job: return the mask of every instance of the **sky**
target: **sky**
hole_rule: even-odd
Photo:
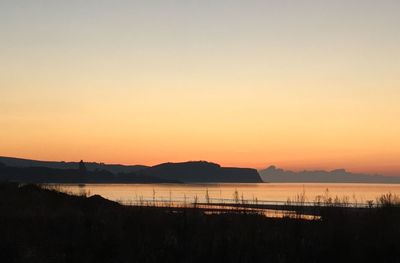
[[[226,166],[266,167],[272,164],[292,170],[345,168],[351,171],[400,176],[400,1],[396,0],[252,0],[246,1],[228,0],[161,0],[131,1],[109,0],[62,1],[56,0],[36,1],[0,0],[0,155],[46,160],[80,160],[149,165],[170,161],[207,160]]]

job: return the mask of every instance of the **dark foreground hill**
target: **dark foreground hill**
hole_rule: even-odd
[[[390,206],[370,209],[362,213],[347,213],[345,209],[328,213],[319,221],[307,221],[287,218],[281,219],[266,218],[261,215],[237,213],[233,210],[228,214],[212,215],[205,214],[199,209],[176,209],[148,207],[126,207],[104,199],[99,196],[87,197],[70,196],[31,185],[20,186],[4,182],[0,187],[0,259],[1,263],[16,262],[42,263],[53,262],[86,262],[202,262],[292,262],[400,262],[400,244],[398,240],[400,233],[400,214],[398,209]]]

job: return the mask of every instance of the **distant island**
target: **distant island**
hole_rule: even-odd
[[[29,183],[77,183],[81,184],[88,183],[229,183],[258,183],[263,182],[256,169],[247,168],[223,167],[214,163],[203,161],[194,161],[178,163],[165,163],[150,167],[141,165],[130,165],[128,166],[116,164],[90,163],[78,162],[59,162],[41,161],[7,157],[0,157],[0,181],[5,181]]]
[[[349,172],[344,169],[338,169],[330,171],[319,170],[313,171],[302,171],[296,172],[287,170],[283,170],[273,165],[265,169],[259,171],[260,176],[264,182],[289,183],[400,183],[400,177],[392,176],[371,175],[365,174],[353,173]]]

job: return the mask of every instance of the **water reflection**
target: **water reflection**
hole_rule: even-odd
[[[370,200],[374,201],[381,195],[389,192],[395,194],[400,195],[400,185],[394,184],[302,184],[265,183],[263,184],[99,184],[77,185],[56,185],[60,191],[68,192],[74,194],[85,194],[89,195],[98,194],[108,199],[120,202],[124,204],[135,203],[141,200],[144,202],[157,200],[161,202],[173,202],[191,203],[195,202],[199,203],[214,202],[212,203],[246,202],[259,202],[280,203],[289,201],[294,202],[299,201],[312,203],[331,198],[333,202],[335,199],[344,201],[354,204],[367,204]]]
[[[374,203],[378,197],[386,193],[400,194],[400,185],[392,184],[317,184],[313,183],[305,184],[286,184],[282,183],[270,184],[262,184],[99,184],[77,185],[49,185],[57,190],[77,195],[92,195],[96,194],[125,205],[140,205],[172,207],[201,207],[207,214],[226,213],[233,209],[240,209],[245,212],[261,213],[269,217],[293,217],[305,219],[319,219],[319,216],[303,213],[299,213],[294,210],[286,210],[278,209],[283,205],[298,206],[318,206],[326,204],[335,204],[339,206],[367,207]]]

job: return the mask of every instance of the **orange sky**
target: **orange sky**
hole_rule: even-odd
[[[207,160],[230,166],[246,166],[260,168],[273,164],[289,169],[325,169],[346,168],[350,171],[400,175],[400,15],[400,3],[395,1],[309,1],[287,5],[279,1],[254,1],[238,3],[186,1],[182,4],[162,2],[141,3],[122,1],[117,4],[97,3],[93,1],[75,2],[52,1],[21,6],[11,1],[0,2],[0,28],[3,35],[0,47],[0,155],[49,160],[81,160],[133,164],[155,164],[168,161]]]

